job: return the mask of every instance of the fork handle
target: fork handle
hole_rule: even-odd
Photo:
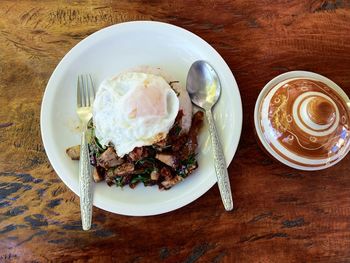
[[[89,153],[87,140],[86,135],[86,131],[83,131],[81,137],[80,159],[79,166],[79,173],[80,195],[80,202],[81,214],[82,224],[83,230],[88,230],[91,228],[92,214],[92,188],[91,190],[92,182],[91,167],[89,157]]]
[[[225,158],[220,141],[215,125],[215,124],[211,110],[206,110],[206,114],[209,126],[209,129],[214,157],[214,163],[217,180],[218,185],[222,201],[226,211],[231,211],[233,208],[233,200],[230,185],[228,173]]]

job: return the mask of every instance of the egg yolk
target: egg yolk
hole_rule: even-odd
[[[166,94],[164,94],[164,90],[159,89],[155,86],[145,84],[147,85],[139,86],[128,93],[127,97],[124,104],[127,109],[126,112],[130,119],[147,117],[150,116],[163,116],[167,114],[166,99]]]

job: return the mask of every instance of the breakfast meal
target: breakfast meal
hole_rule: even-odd
[[[186,89],[164,71],[158,68],[144,66],[125,71],[114,77],[104,80],[98,89],[93,106],[93,115],[91,127],[92,132],[89,145],[90,153],[90,162],[95,168],[92,176],[96,182],[105,181],[109,186],[114,185],[121,187],[128,185],[133,188],[140,182],[146,186],[153,185],[158,185],[160,189],[168,189],[182,181],[198,167],[196,159],[197,137],[203,122],[203,114],[200,110],[192,115],[192,105]],[[79,159],[79,148],[77,146],[67,149],[67,154],[73,159]]]

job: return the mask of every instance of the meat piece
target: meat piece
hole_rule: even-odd
[[[184,180],[181,176],[176,175],[175,177],[168,180],[166,180],[162,182],[161,183],[162,186],[166,189],[168,189],[180,182]]]
[[[99,167],[95,167],[97,168],[93,168],[93,178],[96,183],[104,180],[105,178],[105,171]]]
[[[132,179],[132,174],[128,174],[124,176],[123,176],[122,180],[122,184],[125,185],[130,184]]]
[[[163,153],[159,153],[157,154],[156,154],[155,158],[167,165],[175,169],[178,165],[179,164],[178,160],[175,155],[171,154]]]
[[[114,181],[114,180],[106,178],[106,184],[109,186],[111,186],[115,184]]]
[[[111,169],[107,171],[106,180],[105,178],[106,183],[110,186],[114,184],[115,184],[119,187],[123,187],[123,186],[128,184],[130,183],[132,178],[132,174],[127,174],[124,176],[118,176],[114,174],[115,169],[111,168]]]
[[[130,155],[128,155],[131,161],[135,161],[134,162],[149,156],[150,154],[148,148],[144,147],[136,147],[133,151],[128,154]]]
[[[201,111],[199,111],[194,114],[192,121],[192,125],[188,134],[188,139],[181,151],[181,159],[185,159],[189,158],[190,155],[194,154],[198,145],[197,137],[200,129],[202,127],[203,123],[204,113]]]
[[[112,167],[115,167],[123,163],[124,161],[123,159],[118,157],[113,147],[108,147],[107,150],[102,153],[97,159],[97,165],[107,170],[108,169]]]
[[[161,152],[170,146],[167,145],[167,139],[168,138],[164,139],[158,142],[153,144],[152,146],[154,147],[156,151]]]
[[[133,172],[135,169],[134,164],[130,163],[124,163],[115,168],[113,174],[116,176],[123,176],[133,173]]]
[[[198,111],[193,115],[192,119],[192,123],[191,127],[189,131],[189,135],[197,137],[200,130],[203,124],[204,114],[202,111]]]
[[[188,171],[188,174],[191,174],[194,170],[198,168],[198,165],[197,160],[195,163],[190,165],[187,167]]]
[[[188,135],[187,134],[179,136],[173,143],[172,146],[172,148],[171,148],[173,152],[177,152],[187,143],[188,139]]]
[[[80,145],[75,145],[77,146],[73,146],[66,149],[66,152],[69,157],[73,160],[79,160],[80,158]]]
[[[135,183],[130,183],[129,186],[131,189],[134,189],[137,185],[139,182]]]
[[[173,177],[171,172],[170,168],[166,167],[162,167],[160,171],[160,175],[165,179],[163,180],[169,180]]]
[[[172,139],[172,137],[177,137],[180,133],[182,129],[181,125],[181,121],[183,116],[184,115],[182,110],[180,110],[177,115],[175,119],[174,124],[170,130],[169,133],[169,139]]]
[[[181,121],[183,116],[183,112],[184,111],[180,110],[177,115],[174,123],[167,136],[166,140],[166,144],[169,145],[173,145],[178,139],[182,130],[181,123]]]
[[[114,170],[113,168],[108,170],[107,170],[105,174],[105,180],[108,186],[110,186],[114,184],[115,183],[114,180],[115,176],[114,174]]]
[[[110,186],[114,185],[115,183],[115,182],[112,178],[106,177],[106,179],[105,180],[107,185]]]
[[[166,138],[152,145],[154,149],[158,152],[162,152],[162,151],[171,149],[173,144],[177,143],[177,141],[180,136],[181,130],[182,132],[181,122],[183,115],[184,115],[182,110],[180,110],[177,115],[175,119],[174,123],[168,134]]]
[[[150,175],[150,179],[156,181],[159,179],[160,174],[157,170],[153,170],[155,171],[152,171]]]

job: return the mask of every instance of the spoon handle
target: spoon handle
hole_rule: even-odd
[[[209,129],[214,157],[214,162],[217,179],[218,185],[220,192],[222,200],[224,206],[226,211],[231,211],[233,208],[233,202],[228,173],[225,158],[215,125],[215,124],[211,110],[206,110],[206,114],[209,126]]]

